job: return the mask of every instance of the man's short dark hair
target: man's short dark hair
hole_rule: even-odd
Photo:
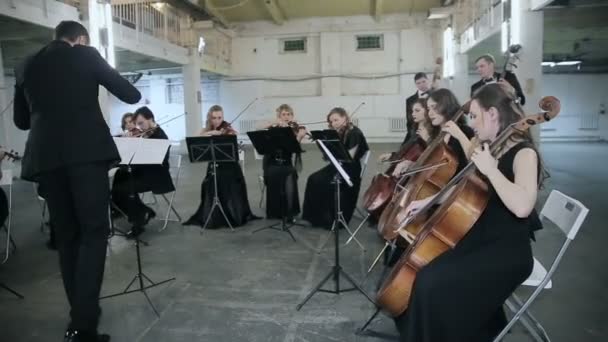
[[[154,120],[154,115],[152,111],[146,106],[144,106],[137,109],[134,114],[134,118],[135,120],[138,116],[142,116],[144,119],[149,120],[151,119]]]
[[[55,31],[55,39],[64,39],[68,40],[72,42],[76,41],[80,36],[84,36],[90,38],[87,29],[81,24],[75,21],[62,21],[56,26]]]
[[[494,57],[490,54],[484,54],[476,59],[475,62],[476,63],[483,59],[484,60],[488,63],[493,64],[497,63],[496,62]]]
[[[423,78],[428,79],[427,74],[423,72],[419,72],[415,74],[414,81],[416,81]]]

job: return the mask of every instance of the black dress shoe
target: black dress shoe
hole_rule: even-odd
[[[80,330],[74,330],[70,329],[66,331],[64,338],[64,342],[110,342],[110,336],[106,334],[100,334],[82,331]]]

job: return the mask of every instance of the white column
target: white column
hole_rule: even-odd
[[[539,112],[538,104],[542,96],[551,94],[542,94],[542,64],[543,52],[542,45],[544,32],[543,31],[543,11],[529,11],[529,0],[512,0],[511,10],[511,44],[521,44],[523,48],[522,50],[521,59],[515,72],[520,82],[526,98],[525,113],[530,114]],[[534,127],[531,131],[535,141],[539,142],[540,132],[539,127]]]
[[[461,104],[463,104],[470,99],[469,69],[468,54],[459,53],[460,49],[460,46],[456,45],[454,50],[458,52],[454,56],[454,74],[452,78],[448,80],[447,84],[449,89],[455,94]]]
[[[193,136],[197,134],[203,125],[202,114],[202,101],[201,78],[200,60],[198,52],[193,48],[191,48],[190,55],[190,63],[183,66],[182,70],[183,78],[184,100],[184,107],[186,115],[185,120],[186,127],[185,128],[186,136]]]
[[[320,38],[320,58],[321,74],[325,75],[332,74],[339,74],[341,70],[340,66],[341,64],[340,33],[321,33]],[[323,78],[321,81],[321,92],[322,96],[341,96],[341,79],[336,77],[337,78]]]

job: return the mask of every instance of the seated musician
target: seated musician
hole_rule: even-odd
[[[0,227],[4,226],[5,223],[9,213],[9,204],[8,199],[4,191],[0,186]],[[1,180],[3,176],[1,168],[2,164],[2,160],[4,159],[5,155],[5,154],[1,149],[0,152],[0,180]]]
[[[218,194],[221,203],[225,213],[232,227],[242,226],[248,221],[257,217],[252,214],[248,200],[246,183],[240,166],[238,160],[230,162],[220,162],[216,163]],[[208,163],[207,173],[201,185],[201,201],[198,209],[193,216],[184,223],[184,225],[193,225],[204,226],[208,218],[209,222],[206,227],[211,229],[222,227],[227,225],[223,216],[219,210],[215,209],[210,219],[209,217],[213,203],[214,195],[214,179],[212,174],[213,170],[211,163]],[[236,135],[237,133],[228,122],[224,121],[224,115],[222,107],[218,105],[214,105],[208,110],[206,124],[201,130],[199,135],[204,136],[229,135]]]
[[[537,198],[541,166],[538,152],[535,148],[530,135],[526,132],[516,132],[498,146],[494,157],[490,152],[488,144],[475,148],[470,158],[484,178],[489,188],[489,200],[483,212],[471,229],[457,245],[433,260],[417,273],[408,309],[395,320],[403,342],[434,341],[492,341],[507,323],[502,304],[528,276],[532,270],[533,262],[530,240],[536,222],[534,208]],[[523,110],[516,100],[516,95],[497,83],[482,87],[473,97],[470,109],[471,124],[479,141],[494,141],[503,130],[523,117]],[[426,199],[412,202],[406,209],[410,213],[416,212],[431,199]],[[449,130],[458,135],[456,126]]]
[[[127,137],[135,135],[135,133],[139,131],[139,130],[136,125],[134,119],[134,114],[128,112],[123,115],[121,119],[121,128],[122,132],[119,136]]]
[[[299,154],[296,154],[294,163],[292,154],[283,155],[279,149],[275,153],[263,155],[263,164],[264,180],[266,187],[266,218],[287,218],[287,221],[292,221],[300,212],[299,196],[297,183],[298,175],[298,171],[301,167],[301,158]],[[306,130],[295,126],[294,113],[292,107],[286,104],[282,104],[276,110],[276,122],[268,126],[268,129],[279,127],[292,127],[298,141],[302,140],[306,134]]]
[[[337,107],[331,110],[327,116],[327,120],[329,127],[337,131],[341,140],[353,161],[342,165],[353,182],[353,186],[341,186],[340,199],[342,212],[347,223],[349,222],[354,212],[358,197],[361,180],[361,159],[369,149],[364,135],[360,129],[351,123],[348,113],[343,108]],[[328,164],[320,170],[310,175],[306,186],[302,218],[308,221],[314,226],[330,229],[335,217],[334,188],[332,181],[337,172],[332,164]]]
[[[427,100],[426,98],[419,98],[413,101],[412,106],[412,114],[411,112],[412,122],[411,129],[415,133],[414,137],[418,137],[426,143],[430,142],[438,133],[438,130],[431,123],[431,121],[428,115]],[[390,153],[384,153],[378,157],[379,162],[385,162],[391,160],[396,160],[399,156],[399,152],[411,139],[410,134],[406,134],[406,138],[401,145],[399,151]],[[398,177],[400,173],[410,165],[412,161],[404,160],[398,164],[399,168],[398,170],[394,170],[393,176]]]
[[[169,149],[161,165],[136,165],[132,166],[132,176],[133,184],[136,194],[132,197],[130,192],[131,186],[128,172],[124,166],[116,173],[112,190],[112,200],[117,207],[123,212],[127,214],[129,222],[134,226],[128,235],[136,236],[144,231],[144,227],[156,214],[153,209],[145,205],[137,194],[150,191],[156,194],[164,194],[175,190],[174,185],[169,170]],[[135,111],[133,120],[135,121],[136,125],[143,133],[143,138],[158,139],[168,139],[168,137],[161,127],[155,123],[153,112],[148,107],[144,106]]]

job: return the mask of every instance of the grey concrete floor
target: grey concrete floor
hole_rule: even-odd
[[[355,331],[374,311],[373,305],[357,291],[337,295],[318,292],[299,312],[295,307],[333,266],[334,249],[331,243],[320,253],[316,252],[327,236],[326,230],[308,227],[293,227],[296,243],[285,233],[272,230],[252,234],[253,230],[275,221],[257,220],[232,232],[228,229],[208,230],[202,235],[197,228],[171,223],[165,231],[157,232],[161,222],[154,222],[143,237],[150,245],[142,248],[144,272],[154,281],[176,276],[176,281],[149,290],[150,298],[161,314],[158,319],[141,293],[104,300],[100,330],[112,334],[112,341],[280,341],[384,341],[380,337],[356,336]],[[532,309],[555,342],[578,341],[599,342],[608,340],[608,274],[605,253],[608,234],[604,224],[608,218],[602,199],[608,195],[606,167],[608,158],[608,144],[546,143],[542,146],[544,160],[551,174],[539,202],[540,207],[551,189],[558,189],[580,200],[591,210],[579,236],[568,251],[554,278],[554,288],[542,294]],[[56,253],[45,249],[46,235],[40,232],[40,209],[30,183],[17,181],[14,187],[14,236],[19,249],[0,270],[0,280],[25,295],[25,300],[19,300],[0,289],[0,341],[60,341],[68,319],[68,309],[60,277]],[[123,290],[136,272],[135,247],[122,238],[114,236],[109,247],[102,295]],[[357,236],[366,247],[365,253],[353,243],[341,249],[341,262],[345,270],[358,281],[363,280],[366,269],[382,246],[373,229],[365,227]],[[200,185],[206,165],[185,162],[175,204],[184,219],[194,212],[199,202]],[[250,202],[256,214],[263,216],[264,210],[257,206],[261,195],[258,185],[261,163],[248,152],[245,167]],[[552,226],[539,233],[534,249],[537,257],[544,262],[550,261],[563,240]],[[304,169],[298,181],[302,198],[307,176],[321,167],[320,154],[312,144],[304,155]],[[369,168],[362,187],[362,193],[379,167],[374,161],[380,153],[392,150],[396,144],[373,144]],[[379,316],[370,327],[374,332],[391,335],[396,334],[392,321],[385,316]],[[517,326],[505,341],[530,341],[521,327]],[[376,269],[363,286],[372,297],[380,271]],[[531,291],[521,288],[517,293],[526,297]],[[340,287],[350,287],[343,278]],[[334,288],[331,280],[325,288]],[[353,219],[352,228],[360,222]]]

